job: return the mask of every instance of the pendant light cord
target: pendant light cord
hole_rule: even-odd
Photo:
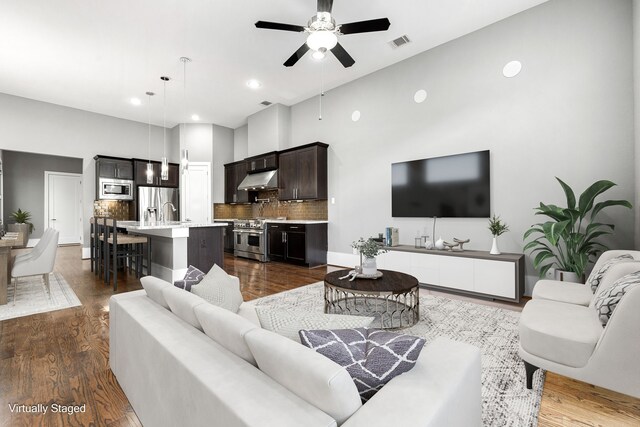
[[[150,157],[151,157],[150,153],[151,149],[151,96],[152,96],[151,92],[147,92],[148,100],[148,160],[149,164],[151,161]]]
[[[324,96],[324,61],[322,61],[321,64],[321,70],[320,87],[319,108],[319,116],[318,120],[322,122],[322,99]]]
[[[166,157],[166,84],[167,80],[163,80],[163,157]]]

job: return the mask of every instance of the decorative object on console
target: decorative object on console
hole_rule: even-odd
[[[598,314],[600,320],[603,326],[606,326],[614,311],[626,293],[632,289],[640,285],[640,270],[618,279],[612,286],[597,293],[594,299],[594,306]]]
[[[386,245],[392,247],[399,246],[400,242],[399,241],[399,229],[397,228],[391,227],[387,227],[385,230]]]
[[[470,242],[470,239],[468,239],[462,240],[454,237],[454,242],[458,244],[459,248],[460,251],[464,251],[463,245]]]
[[[190,292],[192,286],[200,283],[204,277],[205,273],[190,264],[183,279],[174,282],[174,286],[185,290]]]
[[[366,242],[362,237],[357,241],[352,242],[352,246],[360,255],[360,265],[362,274],[370,276],[376,275],[377,271],[377,266],[375,257],[380,254],[388,252],[372,238],[367,239]]]
[[[611,206],[621,206],[631,209],[631,203],[625,200],[606,200],[594,204],[596,198],[617,184],[607,180],[601,180],[594,183],[583,192],[577,201],[573,190],[564,182],[556,177],[562,187],[566,197],[567,207],[563,208],[552,204],[547,205],[541,202],[539,207],[535,208],[537,215],[543,215],[551,218],[547,222],[535,224],[524,234],[524,240],[534,235],[535,239],[525,244],[524,251],[531,250],[531,255],[535,254],[533,261],[534,268],[540,269],[540,277],[544,277],[550,268],[555,267],[563,271],[575,273],[579,279],[583,283],[586,268],[597,254],[608,249],[605,245],[596,240],[599,236],[612,234],[615,225],[594,222],[598,214],[604,209]]]
[[[416,362],[425,343],[425,338],[372,329],[357,328],[353,329],[329,330],[299,330],[301,343],[344,367],[353,379],[363,403],[367,401],[386,384],[395,377],[412,369]]]
[[[462,240],[455,238],[454,239],[454,243],[452,243],[445,241],[443,243],[444,247],[449,251],[464,251],[463,246],[466,243],[470,242],[470,239]],[[459,249],[454,249],[457,248]]]
[[[435,249],[439,250],[443,250],[444,248],[444,241],[441,236],[435,243],[434,245]]]
[[[489,219],[489,229],[492,233],[493,237],[492,247],[489,254],[496,255],[502,254],[499,249],[497,241],[497,237],[509,231],[509,226],[502,222],[499,216],[494,215]]]
[[[21,233],[22,241],[19,246],[25,247],[27,245],[29,236],[34,230],[34,225],[30,221],[31,217],[31,213],[28,211],[23,211],[19,208],[17,211],[11,213],[10,218],[16,223],[8,225],[8,230],[12,232],[17,232]]]

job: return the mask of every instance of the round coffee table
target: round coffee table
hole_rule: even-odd
[[[350,270],[342,270],[328,273],[324,279],[324,289],[325,313],[358,315],[375,317],[381,328],[390,329],[410,327],[419,321],[419,307],[418,280],[413,276],[399,272],[387,270],[379,270],[384,275],[377,279],[356,279],[350,282],[349,278],[340,279],[348,274]]]

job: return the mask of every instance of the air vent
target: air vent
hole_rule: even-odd
[[[266,101],[262,101],[260,104],[264,106],[268,106],[272,105],[272,102],[268,101],[264,100]]]
[[[390,44],[394,49],[402,46],[411,42],[407,35],[404,35],[400,37],[389,42]]]

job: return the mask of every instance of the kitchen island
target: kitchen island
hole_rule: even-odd
[[[207,273],[214,263],[223,268],[223,229],[228,225],[224,223],[162,222],[149,222],[119,221],[117,226],[126,229],[128,233],[141,235],[151,238],[151,275],[172,283],[183,278],[190,264]],[[148,260],[144,260],[147,265]]]

